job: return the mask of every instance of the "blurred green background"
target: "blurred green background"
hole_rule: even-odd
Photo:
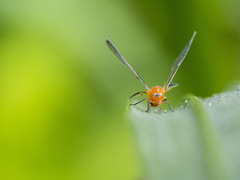
[[[109,50],[105,43],[105,38],[109,38],[141,76],[149,86],[162,85],[168,76],[172,63],[191,38],[194,30],[198,32],[189,53],[173,81],[179,83],[180,87],[169,92],[167,97],[175,108],[181,103],[185,94],[191,93],[198,96],[205,97],[221,92],[230,84],[240,79],[240,45],[239,41],[240,29],[240,1],[236,0],[183,1],[152,0],[148,1],[106,0],[101,1],[93,0],[0,0],[0,179],[8,180],[29,179],[62,179],[72,180],[76,179],[93,180],[135,180],[141,176],[141,168],[132,132],[130,127],[124,116],[127,104],[127,98],[135,92],[144,90],[144,87],[127,68],[123,66]]]

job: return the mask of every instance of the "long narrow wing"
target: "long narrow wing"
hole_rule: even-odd
[[[170,84],[178,69],[185,58],[189,50],[194,38],[196,34],[196,32],[194,32],[192,37],[189,42],[185,47],[181,53],[175,61],[171,69],[170,74],[170,75],[164,86],[165,91],[168,91],[170,88]]]
[[[132,70],[132,71],[135,75],[142,83],[146,88],[148,91],[149,87],[147,85],[137,73],[130,65],[120,53],[116,48],[111,42],[110,40],[106,39],[106,42],[110,50],[117,56],[119,60],[125,64],[128,68]]]

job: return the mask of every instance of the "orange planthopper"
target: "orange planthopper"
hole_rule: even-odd
[[[171,111],[173,111],[171,107],[170,102],[168,102],[166,97],[164,96],[166,92],[173,88],[178,86],[178,84],[175,84],[171,83],[172,80],[181,64],[185,58],[189,50],[194,38],[196,34],[196,32],[195,31],[192,37],[189,42],[175,61],[171,69],[169,77],[165,83],[163,87],[163,88],[159,86],[154,86],[151,90],[147,85],[132,67],[125,59],[111,42],[110,40],[106,39],[106,42],[111,51],[115,54],[118,58],[122,62],[129,68],[130,68],[135,75],[142,83],[145,87],[147,91],[138,92],[134,94],[130,97],[130,99],[136,96],[143,95],[147,95],[149,96],[136,103],[129,105],[136,105],[146,100],[148,101],[148,105],[147,112],[151,113],[151,107],[156,107],[156,105],[158,109],[158,113],[160,113],[159,106],[163,104],[167,103]]]

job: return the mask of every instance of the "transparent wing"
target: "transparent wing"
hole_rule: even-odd
[[[128,68],[130,68],[135,75],[142,83],[146,88],[148,91],[149,87],[147,85],[137,73],[130,65],[120,53],[116,48],[111,42],[110,40],[106,39],[106,42],[110,50],[117,56],[119,60],[125,64]]]
[[[186,46],[178,57],[175,61],[171,69],[170,75],[164,86],[165,91],[169,90],[170,88],[170,84],[178,69],[185,58],[189,50],[194,38],[196,34],[196,32],[194,32],[194,33],[188,44]]]

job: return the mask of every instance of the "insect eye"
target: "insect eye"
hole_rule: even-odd
[[[158,94],[160,98],[162,95],[161,93]]]
[[[159,93],[154,93],[154,97],[155,95],[157,98],[158,94]]]

